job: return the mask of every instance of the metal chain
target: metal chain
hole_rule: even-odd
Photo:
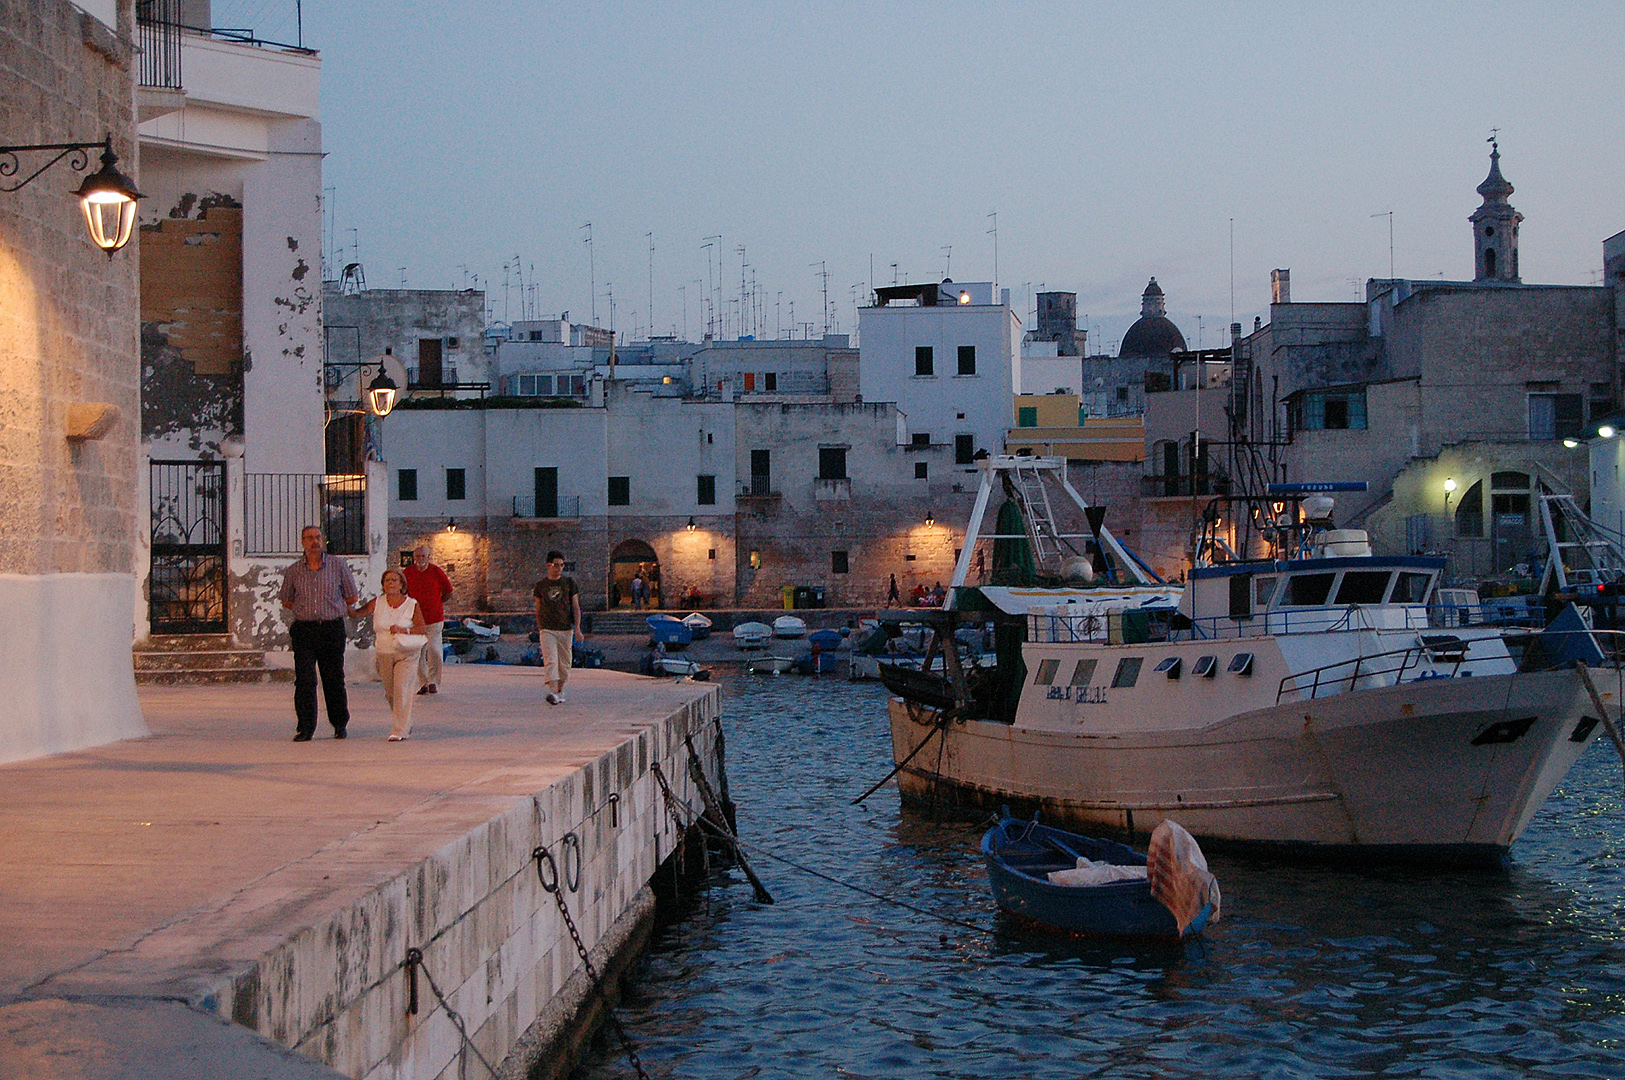
[[[594,990],[605,1007],[607,1020],[617,1035],[632,1066],[641,1080],[649,1080],[629,1036],[615,1014],[613,1005],[604,987],[602,978],[591,961],[589,953],[569,912],[563,890],[560,886],[558,867],[551,853],[545,847],[539,846],[532,851],[532,857],[536,864],[538,880],[544,890],[553,896]],[[551,883],[543,870],[544,864],[553,871]]]
[[[466,1049],[472,1051],[491,1078],[497,1076],[497,1070],[483,1055],[470,1037],[462,1017],[454,1010],[426,967],[421,949],[409,947],[406,958],[406,966],[412,977],[412,996],[413,1008],[409,1011],[415,1011],[416,999],[415,973],[421,971],[431,990],[458,1032]]]
[[[679,809],[680,804],[671,790],[658,762],[651,762],[650,769],[661,789],[664,803],[676,827],[677,841],[671,854],[675,858],[673,878],[673,901],[678,900],[681,888],[680,876],[682,868],[686,866],[687,844],[689,827]],[[706,862],[707,881],[709,881],[709,850],[702,845],[702,855]]]

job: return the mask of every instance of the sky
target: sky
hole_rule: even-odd
[[[333,262],[362,261],[370,287],[486,288],[493,318],[593,318],[633,339],[652,332],[698,339],[714,316],[725,335],[850,332],[871,283],[997,280],[1029,325],[1035,291],[1075,291],[1091,349],[1114,352],[1153,275],[1190,346],[1223,344],[1227,323],[1268,316],[1270,270],[1290,268],[1294,301],[1357,300],[1367,278],[1391,274],[1403,277],[1472,278],[1471,225],[1494,128],[1522,224],[1519,258],[1525,283],[1590,284],[1600,279],[1602,239],[1625,228],[1619,176],[1625,153],[1624,6],[1617,3],[1107,3],[593,2],[303,0],[303,40],[321,53],[324,184]],[[289,35],[293,0],[215,0],[215,22]],[[750,299],[740,315],[741,263]]]

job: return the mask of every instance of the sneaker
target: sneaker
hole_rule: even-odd
[[[550,691],[546,694],[545,699],[549,705],[558,705],[562,700],[562,696],[554,692]]]
[[[387,741],[392,742],[396,742],[405,741],[406,736],[391,734],[387,737]]]
[[[567,698],[565,694],[561,692],[553,695],[553,704],[562,704],[567,702]]]

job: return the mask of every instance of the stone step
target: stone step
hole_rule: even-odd
[[[264,666],[264,654],[262,650],[252,649],[235,649],[204,651],[159,651],[147,649],[135,649],[133,654],[136,671],[244,668],[258,668]]]
[[[139,652],[147,651],[166,652],[217,651],[232,650],[241,647],[228,632],[208,634],[152,634],[144,641],[135,643],[134,649]]]
[[[295,673],[290,669],[262,667],[256,668],[206,668],[135,671],[135,681],[140,685],[160,685],[164,686],[193,685],[292,683]]]

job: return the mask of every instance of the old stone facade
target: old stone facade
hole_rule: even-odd
[[[0,761],[40,756],[145,733],[134,692],[129,618],[136,601],[134,559],[140,355],[136,242],[109,258],[90,242],[78,202],[65,193],[75,185],[70,163],[64,161],[21,190],[0,196],[0,482],[5,525],[0,531],[0,587],[5,663],[0,669]],[[0,1],[0,98],[5,104],[7,143],[36,144],[99,140],[110,133],[123,170],[136,174],[132,61],[133,3],[107,4],[108,22],[61,0]],[[24,160],[30,172],[49,157]]]

